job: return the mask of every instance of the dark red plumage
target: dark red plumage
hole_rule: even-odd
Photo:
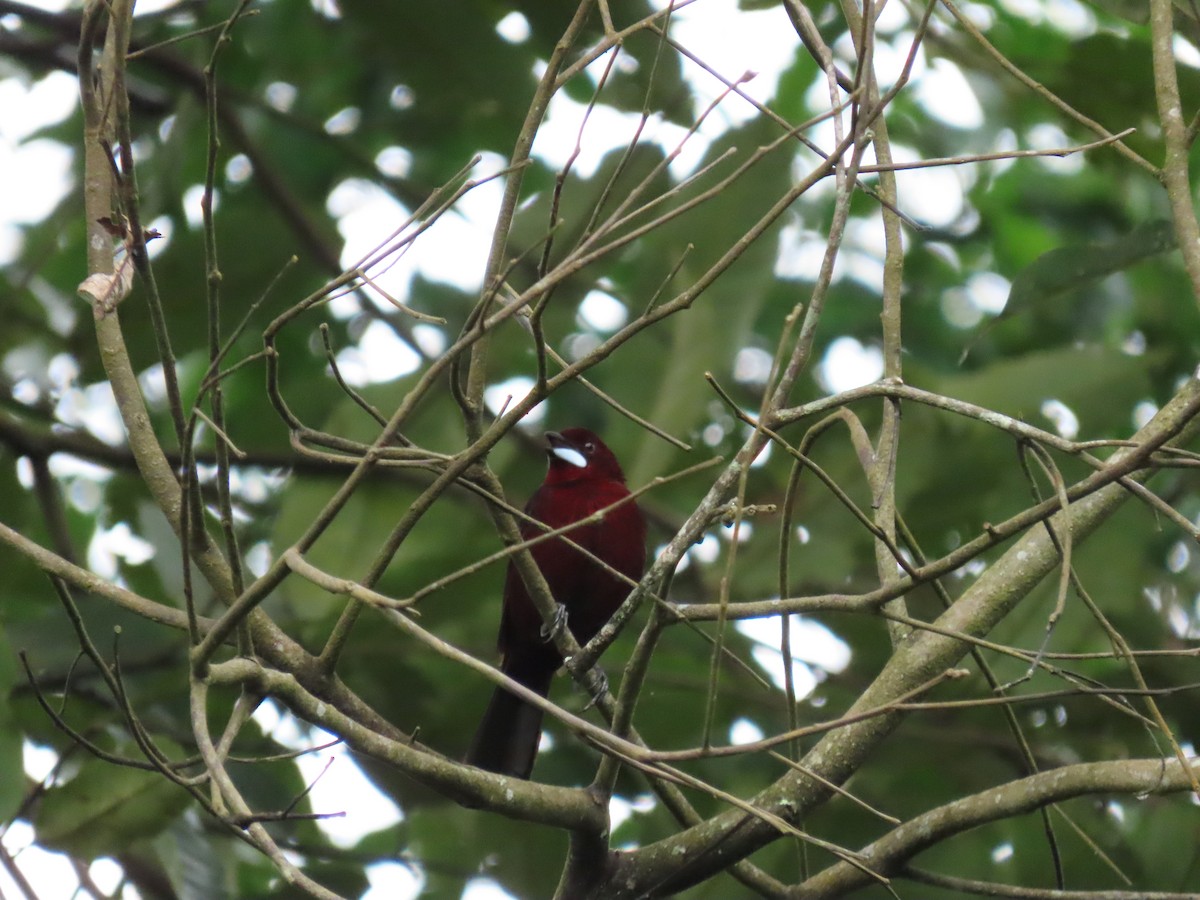
[[[547,433],[549,466],[545,480],[526,505],[526,513],[553,529],[575,523],[629,495],[618,461],[598,437],[584,428]],[[630,586],[559,538],[551,538],[530,549],[556,601],[566,609],[568,627],[581,645],[600,630],[630,591]],[[563,662],[553,643],[543,636],[543,622],[513,564],[508,565],[498,643],[502,658],[501,669],[515,680],[546,697],[553,675]],[[540,738],[542,712],[497,686],[465,760],[483,769],[528,779]],[[599,523],[584,525],[568,533],[571,540],[634,581],[641,577],[645,564],[645,522],[635,502],[631,501],[606,513]],[[543,532],[527,523],[521,529],[524,539]]]

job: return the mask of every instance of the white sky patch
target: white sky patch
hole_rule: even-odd
[[[27,138],[38,130],[61,121],[69,115],[79,101],[78,87],[75,77],[65,72],[53,72],[27,86],[19,78],[7,78],[0,81],[0,107],[6,111],[0,123],[0,140],[16,143]]]
[[[194,184],[183,191],[182,206],[188,226],[194,230],[200,228],[203,223],[202,201],[204,194],[204,186],[200,184]],[[220,209],[220,189],[214,189],[213,196],[213,208],[214,214]]]
[[[1044,0],[999,0],[999,5],[1011,14],[1020,16],[1033,24],[1040,24],[1044,19]]]
[[[614,332],[623,326],[628,319],[628,310],[624,303],[609,294],[594,288],[584,298],[579,307],[578,318],[581,324],[603,333]]]
[[[754,527],[752,522],[746,519],[742,519],[741,521],[736,523],[736,535],[738,543],[746,543],[753,537]],[[735,529],[735,524],[723,525],[718,534],[722,538],[730,542],[734,541]]]
[[[978,308],[971,303],[964,288],[956,286],[943,292],[939,302],[941,313],[944,319],[952,325],[961,329],[972,329],[982,321],[983,315]]]
[[[43,781],[50,775],[58,761],[58,755],[52,748],[37,745],[25,740],[23,744],[23,767],[26,774],[32,779],[39,782]]]
[[[339,231],[345,240],[340,261],[345,266],[352,266],[377,251],[381,245],[408,217],[408,211],[391,196],[368,180],[354,178],[342,181],[330,192],[326,203],[327,211],[337,219]],[[410,245],[406,250],[393,255],[385,266],[373,269],[370,274],[374,284],[398,300],[406,302],[412,277],[416,269],[416,258]],[[351,315],[359,308],[356,297],[344,296],[331,301],[330,308],[333,315],[341,317]],[[364,294],[374,297],[376,305],[383,310],[388,303],[369,289]]]
[[[708,533],[696,544],[687,551],[687,557],[694,557],[698,563],[706,564],[714,562],[720,556],[720,541],[714,534]]]
[[[973,305],[982,312],[991,315],[998,315],[1005,308],[1011,288],[1011,282],[999,274],[992,272],[979,272],[970,276],[967,281],[968,297]]]
[[[125,882],[125,874],[121,866],[111,859],[105,858],[100,858],[91,863],[88,869],[89,874],[98,887],[108,895]]]
[[[229,158],[225,166],[225,177],[231,184],[241,184],[247,181],[253,173],[253,166],[248,156],[239,153]]]
[[[406,148],[394,145],[386,147],[377,154],[374,160],[376,166],[381,173],[392,178],[403,178],[409,175],[413,160],[412,153]]]
[[[820,672],[841,672],[850,662],[850,648],[829,629],[817,622],[794,614],[790,619],[792,657],[791,670],[797,699],[805,698],[815,690],[821,679]],[[756,643],[751,655],[776,686],[782,690],[785,685],[785,670],[781,650],[781,626],[779,616],[738,621],[736,628]]]
[[[818,277],[826,248],[826,237],[806,228],[798,218],[786,222],[780,231],[778,248],[774,265],[774,275],[779,278],[813,281]],[[835,265],[833,280],[837,282],[841,273],[841,268]]]
[[[84,427],[97,438],[113,446],[119,446],[125,442],[125,433],[110,384],[106,382],[87,386],[83,389],[73,388],[64,391],[55,409],[57,418],[65,424]]]
[[[1131,356],[1140,356],[1144,354],[1147,348],[1147,340],[1145,334],[1139,330],[1133,330],[1125,339],[1121,345],[1122,352]]]
[[[303,754],[296,759],[303,778],[313,786],[309,795],[313,811],[321,813],[346,811],[345,817],[318,819],[317,824],[338,847],[351,847],[367,834],[389,827],[402,820],[402,812],[392,801],[379,792],[363,774],[345,747],[339,744],[316,753]],[[332,735],[318,728],[304,725],[271,701],[264,701],[252,715],[263,731],[285,746],[297,750],[325,744],[334,739]]]
[[[401,301],[408,300],[412,277],[418,272],[427,279],[471,292],[480,288],[502,189],[500,180],[494,179],[476,187],[461,198],[454,210],[444,215],[416,240],[370,271],[371,278],[380,288]],[[384,190],[364,179],[347,179],[334,188],[327,201],[327,209],[338,221],[338,229],[345,239],[341,263],[350,266],[375,253],[409,217],[409,212]],[[489,154],[472,175],[478,178],[503,166],[498,157]],[[393,307],[381,298],[375,302],[389,312]]]
[[[9,222],[28,224],[39,222],[46,218],[64,197],[71,186],[70,174],[74,153],[71,148],[57,141],[46,139],[35,139],[19,145],[12,141],[0,138],[0,196],[5,197],[3,217]],[[4,101],[0,98],[0,109]]]
[[[1067,439],[1072,440],[1077,437],[1079,430],[1079,422],[1077,417],[1067,405],[1056,399],[1048,399],[1043,402],[1040,412],[1052,422],[1058,434]]]
[[[563,343],[563,350],[566,357],[572,361],[577,361],[595,350],[602,342],[598,335],[592,332],[574,332],[567,336]]]
[[[677,574],[687,570],[691,564],[691,558],[689,554],[685,552],[674,569]],[[651,559],[656,558],[666,550],[667,544],[661,544],[654,549]]]
[[[851,218],[847,221],[845,245],[842,255],[848,256],[864,254],[878,265],[882,265],[882,259],[886,250],[886,236],[880,216],[872,216],[868,218]]]
[[[49,12],[61,12],[73,5],[73,0],[33,0],[28,5],[37,9]]]
[[[239,468],[230,472],[231,487],[239,496],[252,503],[261,503],[266,501],[270,496],[284,487],[289,477],[281,470],[266,470],[251,468]]]
[[[805,106],[815,111],[824,113],[830,111],[830,102],[827,82],[823,75],[811,83],[805,93]],[[807,132],[808,137],[826,153],[837,145],[835,124],[832,118],[826,118],[811,127]],[[797,180],[809,171],[819,160],[811,151],[804,150],[800,158],[804,161],[803,167],[797,171]],[[843,134],[848,132],[850,125],[850,111],[843,108],[839,114],[843,127]],[[826,178],[816,186],[815,191],[832,191],[834,187],[833,179]],[[845,97],[839,92],[839,103],[845,103]]]
[[[764,466],[770,459],[774,445],[772,442],[768,441],[763,446],[759,453],[750,463],[750,468],[758,468]],[[753,432],[753,428],[747,426],[743,433],[748,437]],[[743,530],[751,523],[743,522],[742,528]]]
[[[151,14],[163,11],[179,5],[179,0],[138,0],[136,7],[136,14],[139,16]]]
[[[773,361],[773,355],[764,349],[756,347],[744,347],[737,352],[734,363],[733,370],[734,379],[740,383],[752,385],[765,385],[769,376]]]
[[[839,263],[845,275],[854,280],[873,293],[879,294],[883,278],[884,242],[884,231],[881,217],[876,216],[865,219],[850,218],[846,228],[847,242],[839,257]]]
[[[1158,411],[1158,406],[1152,400],[1143,400],[1135,405],[1132,418],[1135,429],[1139,429],[1145,426],[1153,417]]]
[[[609,801],[610,830],[615,832],[622,824],[635,814],[645,814],[655,809],[657,802],[652,794],[640,794],[630,798],[615,795]]]
[[[610,798],[609,806],[610,831],[615,831],[626,821],[632,816],[633,812],[632,806],[628,800],[618,795],[615,795]]]
[[[174,223],[170,216],[164,214],[157,217],[149,223],[149,228],[158,232],[160,237],[150,240],[146,245],[148,255],[151,260],[155,259],[169,247],[174,231]]]
[[[832,631],[816,620],[797,614],[789,615],[793,660],[816,666],[824,671],[836,674],[842,672],[849,664],[851,656],[850,647]],[[778,651],[781,644],[781,620],[779,615],[738,621],[736,628],[743,634],[762,645]]]
[[[24,238],[21,230],[13,225],[0,222],[0,266],[7,266],[18,258],[24,247]]]
[[[534,386],[534,379],[527,376],[517,376],[484,389],[484,402],[494,414],[500,414],[502,409],[510,408],[525,397]],[[545,412],[544,405],[540,404],[524,416],[523,423],[529,426],[536,425],[544,419]]]
[[[551,167],[559,170],[566,164],[580,142],[580,152],[572,164],[572,171],[581,178],[589,178],[594,175],[604,157],[612,151],[625,148],[634,137],[641,122],[640,113],[622,112],[602,104],[596,105],[589,116],[580,141],[580,128],[588,107],[560,92],[551,99],[547,115],[547,124],[536,136],[532,153]],[[644,143],[657,143],[671,153],[686,136],[686,129],[652,116],[642,130],[639,140]],[[692,136],[685,145],[671,169],[685,172],[694,169],[708,147],[708,140],[700,136]]]
[[[337,354],[338,368],[347,382],[353,386],[360,387],[368,384],[387,382],[416,371],[420,364],[420,357],[386,323],[376,320],[368,325],[357,345],[345,347]]]
[[[336,20],[341,18],[341,12],[337,0],[310,0],[310,4],[314,10],[326,18],[332,20]]]
[[[968,20],[983,32],[987,32],[996,22],[996,13],[993,8],[981,2],[968,2],[961,5],[960,9]]]
[[[1030,149],[1048,150],[1068,148],[1078,143],[1070,138],[1057,123],[1046,122],[1031,126],[1027,133],[1027,142]],[[1076,174],[1082,170],[1085,163],[1084,154],[1076,153],[1066,156],[1040,156],[1033,159],[1034,163],[1057,174],[1066,175]]]
[[[167,386],[163,367],[161,363],[156,363],[143,370],[138,376],[138,382],[148,404],[153,406],[167,402]]]
[[[343,108],[327,119],[323,126],[325,131],[332,135],[348,135],[356,131],[361,121],[361,109],[351,106]]]
[[[920,223],[936,228],[946,228],[961,216],[966,204],[966,190],[974,180],[973,173],[961,167],[937,166],[928,168],[902,169],[895,174],[901,209]],[[920,154],[903,144],[892,144],[892,158],[897,163],[918,162]],[[881,236],[880,257],[883,257],[882,236],[882,224],[876,215],[869,221],[877,226]],[[878,178],[877,174],[863,177],[874,185]]]
[[[68,353],[59,353],[52,356],[46,370],[46,374],[53,390],[63,390],[73,385],[80,373],[79,361]]]
[[[529,37],[531,33],[531,28],[527,19],[520,12],[514,11],[504,16],[497,24],[495,28],[498,35],[510,44],[523,44]]]
[[[1012,283],[994,272],[978,272],[968,277],[965,285],[948,289],[941,298],[941,311],[946,320],[956,327],[967,329],[975,327],[987,315],[999,315],[1006,306]]]
[[[9,825],[0,837],[7,854],[15,859],[19,869],[35,892],[35,896],[42,898],[66,898],[74,896],[79,883],[68,858],[63,854],[46,851],[34,843],[35,837],[32,827],[22,820],[16,820]],[[25,895],[12,881],[6,870],[0,869],[0,897],[20,897]]]
[[[1009,861],[1014,855],[1014,845],[1008,841],[995,847],[991,854],[991,858],[994,863],[1001,863]]]
[[[270,544],[265,541],[259,541],[250,547],[244,554],[246,566],[255,576],[260,577],[268,570],[273,558]]]
[[[173,114],[164,118],[159,124],[157,131],[158,139],[165,144],[170,138],[177,123],[177,115]]]
[[[412,868],[396,862],[384,862],[368,866],[366,872],[370,887],[361,897],[361,900],[410,900],[419,896],[424,885],[424,879]]]
[[[1009,152],[1020,148],[1015,132],[1009,128],[1003,128],[997,134],[990,152],[1000,153]],[[997,176],[1005,172],[1015,164],[1017,159],[1010,157],[995,160],[981,164],[988,167],[992,175]]]
[[[118,559],[124,559],[133,566],[144,562],[154,556],[154,545],[139,538],[124,521],[107,530],[100,529],[93,535],[88,545],[88,567],[97,574],[110,580],[114,579],[119,572]]]
[[[441,327],[429,324],[416,324],[412,330],[412,335],[418,346],[423,352],[430,356],[437,356],[444,352],[448,344],[447,336]]]
[[[298,96],[298,89],[292,84],[280,81],[276,81],[269,84],[265,90],[265,98],[268,104],[280,112],[289,112]]]
[[[1087,37],[1096,31],[1097,23],[1093,12],[1077,0],[1054,0],[1046,4],[1046,20],[1060,31],[1076,39]]]
[[[729,744],[737,746],[752,743],[763,739],[765,735],[762,729],[755,722],[743,717],[734,721],[729,730]]]
[[[877,347],[865,346],[853,337],[844,336],[834,340],[828,348],[818,368],[818,381],[831,395],[877,381],[883,374],[882,351]]]
[[[974,176],[970,171],[959,167],[931,167],[903,170],[896,173],[899,206],[904,212],[923,224],[934,227],[947,227],[959,218],[966,204],[965,190]],[[892,148],[894,160],[898,163],[917,161],[921,156],[906,146],[894,144]]]
[[[65,479],[70,478],[77,479],[75,484],[105,483],[114,475],[112,470],[67,454],[54,454],[49,461],[50,472],[57,478]],[[22,472],[20,463],[27,461],[23,456],[18,462],[18,473]],[[32,477],[27,485],[22,481],[23,486],[32,487]]]
[[[374,194],[375,186],[373,182],[358,178],[348,178],[335,185],[326,199],[326,210],[332,216],[340,220],[357,213],[377,199]],[[390,211],[403,211],[403,207],[394,203]]]
[[[17,402],[28,405],[36,404],[42,396],[43,376],[47,362],[44,354],[40,349],[31,347],[19,347],[12,350],[4,356],[0,368],[14,381],[10,392]]]
[[[66,487],[66,497],[71,506],[85,515],[94,515],[99,509],[104,498],[99,481],[88,478],[74,478]]]
[[[739,9],[738,0],[707,0],[675,11],[671,19],[671,35],[726,80],[737,80],[746,72],[758,73],[752,80],[739,86],[743,92],[764,104],[775,94],[780,73],[794,61],[797,44],[795,34],[781,8],[776,6],[762,10]],[[749,120],[759,114],[754,106],[737,96],[730,96],[714,111],[703,133],[710,139],[724,130]],[[683,59],[681,63],[683,74],[693,88],[696,96],[694,113],[700,113],[727,89],[721,82],[689,60]],[[659,9],[668,6],[664,0],[654,0]]]
[[[494,880],[486,878],[476,878],[468,882],[461,896],[461,900],[517,900],[514,895],[507,892]]]
[[[753,646],[752,657],[764,671],[777,688],[784,689],[786,685],[784,664],[778,646],[770,646],[760,643]],[[791,670],[795,696],[799,700],[808,697],[817,687],[818,681],[814,672],[807,664],[793,658]]]
[[[900,207],[919,222],[937,227],[949,225],[962,213],[965,206],[965,190],[974,179],[974,173],[960,168],[945,167],[906,170],[897,173]],[[982,122],[982,108],[960,69],[947,61],[938,59],[927,71],[920,63],[922,57],[918,54],[912,80],[906,90],[914,91],[916,98],[930,115],[949,125],[966,130],[977,128]],[[814,242],[802,264],[786,275],[814,279],[826,238],[822,234],[819,241]],[[809,137],[819,146],[828,149],[836,144],[833,121],[825,120],[810,130]],[[806,93],[807,102],[815,109],[827,108],[829,103],[827,88],[823,78],[815,78]],[[893,57],[897,66],[902,66],[910,37],[904,35],[897,39],[897,50],[884,54],[885,60]],[[897,162],[913,162],[919,159],[918,154],[903,145],[893,144],[892,155]],[[813,188],[814,197],[830,192],[835,186],[832,179],[825,179]],[[797,172],[806,172],[814,162],[811,154],[801,154]],[[864,165],[876,164],[872,147],[864,157]],[[866,181],[876,181],[878,176],[864,175]],[[870,277],[878,281],[878,273],[872,272]]]
[[[1195,46],[1185,39],[1182,35],[1177,34],[1172,37],[1173,54],[1178,62],[1191,68],[1200,68],[1200,53]]]
[[[876,30],[877,34],[891,35],[907,25],[912,24],[912,19],[905,7],[901,4],[888,3],[880,9],[877,6]]]
[[[974,92],[959,67],[946,58],[937,58],[932,62],[922,78],[915,82],[913,87],[917,101],[931,116],[950,126],[967,130],[979,128],[984,122],[983,111]]]
[[[406,110],[411,108],[416,102],[415,91],[407,85],[401,84],[397,84],[393,88],[389,98],[389,104],[393,109],[400,110]]]
[[[89,548],[89,558],[94,552],[107,553],[111,558],[119,557],[125,559],[130,565],[138,565],[148,561],[155,555],[155,546],[133,533],[129,525],[121,521],[106,531],[97,532]]]
[[[877,41],[875,52],[875,67],[881,91],[892,87],[902,75],[912,49],[914,33],[910,31],[902,31],[891,40]],[[910,84],[924,76],[928,72],[924,52],[918,49],[910,70]],[[840,38],[836,48],[847,62],[852,60],[855,54],[853,41],[848,33]],[[818,78],[823,82],[825,78],[822,73]]]

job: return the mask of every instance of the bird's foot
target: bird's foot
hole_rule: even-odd
[[[598,667],[593,669],[592,677],[587,686],[591,696],[584,708],[586,710],[596,705],[600,700],[609,690],[609,681],[604,671]]]
[[[547,624],[543,623],[540,632],[541,637],[547,642],[551,642],[557,637],[562,635],[567,625],[568,612],[565,606],[561,604],[556,604],[554,615],[551,623]]]

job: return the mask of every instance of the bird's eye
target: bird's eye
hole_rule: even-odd
[[[595,446],[593,442],[589,441],[585,443],[584,448],[585,452],[590,455],[595,452]]]

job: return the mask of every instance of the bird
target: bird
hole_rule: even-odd
[[[524,512],[551,530],[578,522],[630,496],[621,467],[613,453],[596,434],[582,427],[546,432],[548,469],[544,482],[529,499]],[[578,644],[584,644],[600,630],[630,592],[630,585],[557,536],[531,546],[531,553]],[[553,643],[515,565],[510,561],[506,575],[498,640],[502,672],[545,698],[553,676],[564,661]],[[464,761],[481,769],[523,779],[530,777],[541,733],[542,710],[522,700],[501,686],[496,686]],[[632,581],[640,580],[645,566],[646,522],[635,501],[631,500],[606,512],[599,521],[578,526],[565,536]],[[522,538],[527,540],[545,532],[528,521],[521,526]]]

